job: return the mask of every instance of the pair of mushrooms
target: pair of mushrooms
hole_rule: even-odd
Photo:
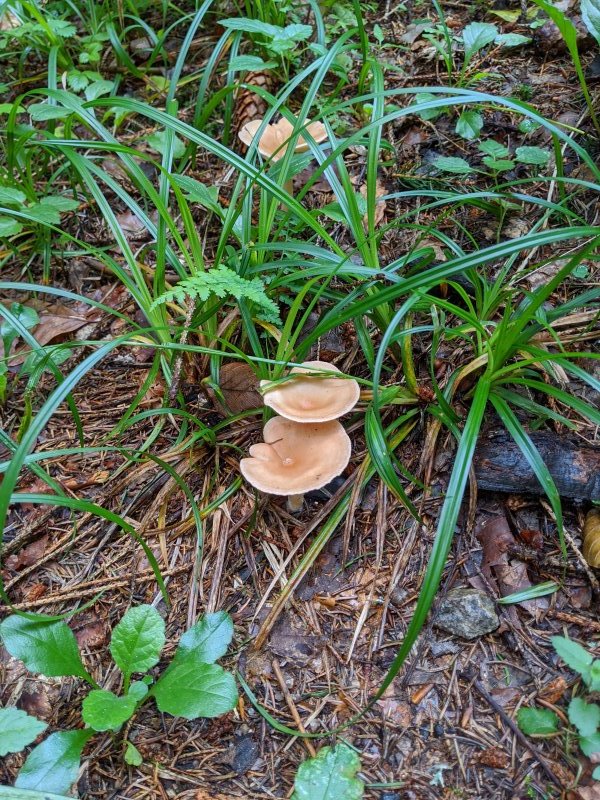
[[[265,389],[264,403],[279,414],[268,421],[263,430],[264,442],[250,446],[249,457],[240,460],[240,470],[245,479],[256,488],[268,494],[287,496],[288,509],[295,513],[302,508],[304,494],[323,487],[340,474],[348,464],[351,453],[351,440],[337,418],[353,409],[359,399],[360,389],[356,380],[321,374],[341,371],[328,362],[312,361],[290,370],[293,377],[275,386],[268,381],[261,381],[261,388]]]

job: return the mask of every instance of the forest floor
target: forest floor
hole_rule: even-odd
[[[309,497],[300,515],[289,515],[281,498],[257,497],[246,484],[227,494],[239,475],[238,459],[260,435],[260,418],[248,416],[219,431],[216,445],[197,443],[192,451],[178,444],[179,421],[169,417],[149,451],[172,467],[204,508],[225,492],[225,500],[205,514],[201,563],[188,501],[170,475],[149,459],[133,463],[114,450],[50,459],[49,472],[67,492],[122,514],[155,552],[171,603],[165,604],[149,564],[137,544],[106,520],[66,509],[34,505],[13,507],[4,536],[3,572],[6,591],[17,609],[55,614],[82,609],[69,620],[93,677],[107,689],[118,680],[107,649],[111,630],[131,604],[154,603],[167,622],[167,660],[182,632],[205,611],[228,610],[235,624],[234,648],[222,664],[241,674],[263,706],[283,724],[315,733],[336,728],[364,708],[384,679],[414,611],[456,448],[451,434],[442,435],[425,465],[427,427],[418,425],[395,452],[399,460],[414,475],[429,469],[427,492],[414,487],[411,496],[423,519],[419,525],[378,478],[353,495],[349,512],[283,610],[263,628],[269,610],[297,563],[354,476],[366,449],[360,419],[349,425],[354,457],[344,478]],[[556,710],[561,717],[574,680],[551,648],[550,637],[561,633],[591,646],[598,636],[598,580],[579,553],[585,506],[564,500],[569,562],[562,562],[554,518],[544,496],[477,492],[471,485],[435,606],[404,670],[361,719],[338,735],[358,749],[368,800],[560,798],[577,778],[589,783],[590,765],[578,777],[575,756],[561,736],[533,740],[520,734],[513,721],[518,707],[536,704]],[[85,751],[77,791],[86,800],[177,798],[192,800],[289,797],[298,763],[332,740],[299,739],[277,731],[257,713],[242,690],[237,709],[218,719],[185,721],[143,706],[126,732],[145,760],[139,768],[124,764],[120,738],[101,733]],[[589,123],[571,62],[548,26],[535,30],[532,44],[514,51],[491,49],[484,58],[498,94],[520,93],[548,118],[586,130]],[[83,420],[86,447],[101,447],[148,377],[151,359],[147,348],[118,350],[77,384],[73,397]],[[476,145],[457,136],[450,115],[429,122],[410,115],[385,130],[395,158],[380,174],[388,193],[417,186],[438,154],[470,158]],[[394,8],[388,3],[367,15],[383,32],[382,60],[392,65],[385,74],[389,86],[445,85],[439,62],[413,19],[428,16],[427,6]],[[0,650],[1,698],[62,729],[80,726],[81,681],[30,676],[22,665]],[[552,580],[561,585],[555,594],[525,603],[496,606],[499,628],[467,641],[436,628],[436,610],[452,589],[475,586],[495,598],[528,584]],[[5,300],[31,301],[48,322],[47,341],[108,339],[123,332],[125,322],[99,313],[13,291]],[[126,290],[84,257],[75,271],[72,260],[52,267],[51,283],[93,298],[133,317],[136,308]],[[446,220],[449,228],[460,223],[481,241],[520,237],[535,220],[511,215],[501,226],[489,213],[464,207]],[[200,355],[186,362],[182,387],[189,412],[211,427],[224,418],[200,385],[208,364]],[[319,356],[353,375],[369,374],[350,326],[319,342]],[[36,444],[39,452],[78,446],[70,410],[64,404],[53,416]],[[199,152],[193,174],[226,195],[235,178],[209,155]],[[457,31],[485,13],[482,4],[445,3],[448,27]],[[488,118],[489,132],[518,145],[525,136],[500,108]],[[23,412],[22,381],[8,396],[1,425],[14,436]],[[412,245],[410,229],[386,233],[380,247],[383,264]],[[106,229],[91,207],[73,232],[87,241],[105,243]],[[137,449],[155,427],[150,416],[124,431],[117,443],[129,452]],[[592,92],[597,92],[595,45],[582,35],[581,48]],[[598,430],[580,421],[568,437],[578,445],[598,444]],[[138,410],[159,408],[166,388],[157,375]],[[203,33],[188,70],[199,68],[212,47],[213,33]],[[598,316],[589,323],[581,344],[574,322],[573,347],[598,345]],[[24,757],[14,754],[0,763],[1,782],[11,783]],[[3,267],[3,280],[23,280],[22,264],[15,257]],[[599,274],[591,261],[590,271],[575,284],[578,292],[598,284]],[[21,492],[45,491],[26,469],[18,486]],[[599,208],[582,196],[579,212],[594,225]],[[417,375],[426,382],[428,352],[414,352]],[[307,202],[315,208],[332,200],[327,191],[310,191]],[[484,423],[483,442],[500,427],[491,410]],[[350,168],[359,181],[365,154],[357,147]],[[383,220],[403,211],[403,199],[386,202]],[[527,137],[527,145],[551,146],[542,129]],[[47,374],[35,389],[36,398],[45,396],[54,383]],[[447,363],[461,358],[461,342],[446,353]],[[132,230],[130,237],[140,249],[148,239]],[[586,389],[571,376],[571,391],[584,395]],[[493,569],[504,558],[503,584]],[[267,633],[260,649],[252,643],[258,632]],[[567,434],[559,423],[549,423],[558,437]],[[522,28],[495,19],[505,32]],[[598,364],[585,366],[600,377]]]

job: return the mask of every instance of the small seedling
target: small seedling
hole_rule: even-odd
[[[592,760],[597,760],[600,753],[600,707],[597,703],[589,702],[581,696],[574,696],[568,705],[568,718],[576,733],[581,751]],[[565,637],[555,636],[552,641],[555,651],[569,667],[580,675],[588,692],[600,692],[600,659],[596,659],[583,647],[576,642]],[[549,708],[521,708],[517,714],[517,722],[523,733],[533,736],[545,736],[557,734],[560,730],[560,720],[557,714]],[[600,767],[595,767],[592,777],[600,781]]]
[[[171,663],[156,677],[148,672],[158,663],[165,641],[165,626],[162,617],[151,605],[141,605],[128,610],[111,633],[110,652],[123,677],[122,693],[118,694],[100,687],[86,669],[79,653],[75,637],[66,623],[40,615],[25,617],[13,614],[0,624],[0,637],[10,655],[21,660],[30,671],[50,676],[73,676],[81,678],[93,687],[83,700],[82,709],[83,729],[55,732],[31,751],[18,775],[15,786],[24,789],[38,789],[42,784],[45,791],[60,793],[67,792],[77,778],[82,750],[88,740],[97,732],[116,734],[144,703],[152,697],[160,711],[188,719],[217,717],[233,709],[238,701],[234,678],[215,662],[224,655],[233,635],[232,619],[224,612],[208,614],[182,635]],[[0,713],[0,751],[13,752],[26,746],[44,730],[45,724],[12,709],[3,709]],[[131,742],[125,742],[125,758],[128,764],[141,764],[142,756]],[[141,675],[140,679],[132,680],[133,675]]]

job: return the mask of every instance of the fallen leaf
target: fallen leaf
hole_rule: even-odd
[[[477,535],[482,544],[483,552],[482,567],[482,571],[488,579],[492,579],[491,567],[507,563],[507,553],[516,543],[505,516],[502,515],[488,518],[479,529]]]
[[[29,545],[21,549],[17,554],[9,556],[6,560],[6,565],[11,569],[16,571],[25,567],[29,567],[37,563],[44,556],[49,540],[49,535],[44,535]]]
[[[578,787],[574,796],[578,800],[600,800],[600,787],[596,785],[588,787]]]
[[[250,409],[262,407],[263,399],[258,389],[259,381],[253,369],[247,363],[239,362],[231,362],[222,366],[219,375],[220,388],[227,407],[226,409],[214,394],[213,401],[217,408],[228,416],[232,413],[236,414]]]
[[[31,331],[39,345],[43,346],[59,339],[101,318],[101,310],[82,302],[77,302],[69,307],[61,303],[57,303],[38,309],[39,319],[38,325]],[[17,351],[10,361],[11,366],[17,366],[23,363],[29,352],[29,347],[21,351]]]
[[[544,685],[538,693],[539,698],[549,703],[554,704],[560,700],[568,687],[566,680],[561,675]]]
[[[519,537],[530,547],[540,550],[543,545],[543,535],[540,530],[528,529],[521,529],[518,533]]]
[[[498,747],[492,747],[484,750],[477,754],[474,761],[480,765],[496,769],[507,769],[510,764],[510,759],[507,753],[502,749]]]
[[[83,650],[96,649],[104,645],[108,637],[108,629],[105,621],[97,619],[74,631],[79,648]]]

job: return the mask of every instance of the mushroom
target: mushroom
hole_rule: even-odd
[[[287,118],[282,118],[276,123],[271,123],[267,125],[262,134],[258,143],[258,149],[262,156],[276,161],[282,158],[287,149],[287,143],[293,133],[295,126]],[[263,119],[255,119],[245,124],[238,133],[240,140],[248,146],[252,144],[263,122]],[[311,122],[307,120],[305,129],[318,144],[326,140],[328,135],[324,125],[320,122]],[[295,142],[294,153],[306,152],[310,147],[301,134]]]
[[[268,124],[260,137],[258,144],[258,150],[264,158],[270,158],[274,161],[281,159],[287,150],[287,143],[292,135],[295,126],[287,119],[282,117],[278,122]],[[240,140],[248,146],[252,144],[264,120],[256,119],[245,124],[238,133]],[[325,126],[320,122],[311,122],[307,119],[306,130],[317,143],[325,141],[328,136]],[[296,140],[294,148],[294,153],[306,152],[310,147],[301,134]],[[284,183],[285,190],[291,195],[293,191],[293,183],[291,178]]]
[[[264,442],[252,445],[249,451],[249,457],[240,460],[240,470],[245,479],[261,492],[288,497],[288,510],[296,512],[302,508],[304,493],[321,488],[342,472],[348,464],[351,453],[351,440],[343,427],[337,420],[316,424],[302,424],[276,415],[266,423],[263,433]]]
[[[320,423],[336,419],[351,410],[358,402],[360,391],[357,380],[314,374],[315,370],[334,372],[341,372],[338,368],[328,362],[310,361],[299,367],[292,368],[291,373],[294,377],[281,383],[273,384],[269,381],[261,381],[260,386],[264,391],[264,403],[286,419],[301,423]]]

